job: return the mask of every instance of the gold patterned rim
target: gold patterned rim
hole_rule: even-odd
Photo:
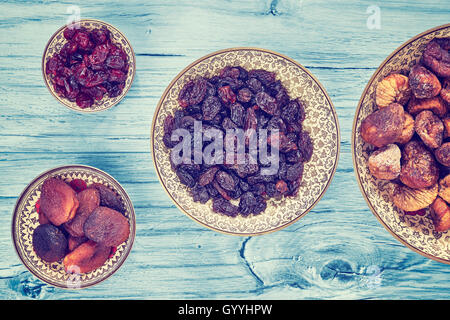
[[[15,250],[23,264],[34,276],[51,285],[61,288],[76,289],[90,287],[107,279],[119,269],[130,253],[134,241],[136,230],[134,209],[130,199],[123,187],[110,175],[96,168],[83,165],[69,165],[51,169],[39,175],[23,190],[16,203],[12,219],[12,238]],[[40,197],[41,187],[44,181],[50,177],[56,177],[69,183],[73,179],[82,179],[87,182],[88,186],[92,183],[101,183],[109,187],[119,196],[125,209],[125,215],[130,223],[130,235],[128,239],[117,247],[116,251],[107,260],[104,265],[90,272],[79,275],[73,275],[67,274],[61,261],[52,263],[45,262],[37,256],[33,249],[32,242],[32,233],[39,224],[39,216],[36,210],[35,206]]]
[[[135,77],[136,69],[136,60],[134,52],[128,39],[115,27],[105,22],[95,19],[83,19],[79,21],[80,26],[87,28],[88,30],[101,27],[105,27],[111,32],[111,39],[114,44],[123,48],[128,58],[129,68],[126,81],[126,85],[119,96],[112,98],[110,98],[107,93],[100,101],[95,101],[93,105],[89,108],[80,108],[76,103],[65,98],[60,97],[55,91],[50,79],[46,74],[46,62],[52,57],[55,52],[58,52],[67,41],[64,37],[63,34],[66,25],[63,26],[54,33],[48,42],[44,50],[41,69],[45,84],[50,92],[60,103],[69,108],[78,112],[89,113],[97,112],[107,110],[120,102],[125,96],[129,90]]]
[[[154,114],[151,130],[151,152],[157,176],[165,191],[180,210],[189,217],[200,224],[208,228],[221,233],[244,236],[260,235],[279,230],[292,224],[308,213],[319,201],[326,191],[335,173],[339,156],[340,142],[340,134],[337,114],[330,98],[321,84],[309,71],[293,59],[273,51],[257,48],[243,47],[225,49],[211,53],[193,62],[184,69],[173,79],[165,90],[158,104]],[[218,214],[212,211],[211,199],[205,205],[194,202],[187,188],[181,184],[170,166],[168,152],[162,141],[163,122],[166,115],[178,108],[177,96],[182,87],[189,79],[193,79],[196,75],[211,76],[216,74],[227,65],[241,66],[247,69],[260,68],[275,72],[292,98],[299,98],[305,104],[306,118],[303,128],[310,133],[314,145],[313,158],[305,165],[303,181],[297,197],[293,198],[286,198],[276,201],[272,199],[268,201],[267,209],[259,215],[246,217],[239,216],[233,218]]]
[[[363,141],[359,134],[361,121],[369,114],[375,110],[375,89],[378,82],[392,72],[405,72],[420,60],[425,45],[431,40],[435,38],[450,36],[450,24],[445,24],[428,30],[415,36],[404,43],[388,56],[373,74],[363,92],[360,99],[355,113],[352,130],[352,155],[356,178],[361,192],[370,209],[379,222],[400,242],[412,250],[426,257],[443,263],[450,264],[450,232],[436,232],[428,214],[422,217],[418,215],[414,216],[406,215],[394,206],[388,195],[389,183],[373,178],[370,174],[367,164],[368,155],[374,148]]]

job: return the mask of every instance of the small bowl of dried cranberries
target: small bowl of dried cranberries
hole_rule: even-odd
[[[61,27],[50,39],[44,51],[42,62],[42,70],[45,83],[51,94],[62,104],[74,110],[84,112],[94,112],[106,110],[120,102],[129,90],[134,79],[136,68],[135,56],[132,48],[128,40],[119,30],[107,23],[92,19],[85,19],[75,23]]]

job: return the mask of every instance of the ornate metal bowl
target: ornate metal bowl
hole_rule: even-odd
[[[340,133],[337,116],[331,100],[320,83],[308,70],[292,59],[272,51],[256,48],[231,48],[212,53],[192,63],[177,75],[164,92],[158,104],[154,115],[151,134],[151,150],[157,174],[163,187],[170,197],[182,212],[200,224],[219,232],[237,235],[257,235],[279,230],[295,222],[308,213],[318,202],[324,194],[331,181],[336,170],[339,154]],[[213,212],[211,199],[205,204],[194,202],[186,186],[181,184],[176,174],[171,168],[168,149],[163,144],[163,123],[166,116],[173,113],[179,106],[177,100],[178,94],[185,83],[199,75],[209,77],[219,74],[221,69],[230,66],[241,66],[248,70],[261,68],[275,72],[277,77],[284,84],[291,98],[299,98],[304,104],[306,112],[306,119],[304,123],[304,129],[310,133],[314,145],[313,158],[305,164],[303,180],[297,197],[269,200],[265,211],[258,215],[230,217]]]
[[[428,215],[422,216],[405,215],[403,211],[394,206],[389,194],[390,182],[376,179],[369,172],[367,161],[373,147],[363,141],[359,133],[362,120],[376,110],[375,97],[376,86],[384,77],[393,72],[406,72],[419,61],[426,44],[434,38],[450,36],[450,23],[426,31],[414,37],[403,44],[391,54],[387,58],[374,73],[363,92],[355,113],[352,134],[352,150],[355,173],[361,191],[369,207],[375,216],[390,233],[403,244],[415,251],[429,258],[446,263],[450,263],[450,232],[436,232],[432,222]]]
[[[125,191],[116,180],[106,173],[98,169],[91,167],[79,165],[70,165],[52,169],[41,174],[37,177],[27,186],[19,197],[14,210],[12,222],[12,236],[14,245],[18,256],[31,273],[43,281],[54,286],[64,288],[82,288],[94,285],[106,279],[119,269],[126,259],[132,247],[135,235],[135,217],[133,205],[130,199]],[[111,188],[119,197],[124,205],[125,211],[124,215],[127,217],[130,223],[130,235],[128,239],[117,247],[117,249],[102,267],[96,269],[88,273],[78,275],[66,273],[63,265],[61,261],[52,263],[45,262],[37,256],[33,249],[32,242],[32,237],[34,229],[39,225],[39,216],[35,206],[40,197],[42,184],[46,179],[51,177],[55,177],[63,180],[69,182],[74,179],[81,179],[85,181],[88,186],[93,183],[101,183]]]
[[[120,102],[124,98],[131,86],[135,76],[136,70],[136,59],[132,48],[128,40],[118,29],[107,23],[99,20],[91,19],[84,19],[79,21],[80,26],[90,30],[103,27],[107,28],[110,32],[111,36],[111,41],[117,46],[122,48],[127,55],[128,58],[129,68],[126,81],[126,85],[119,96],[111,98],[107,94],[99,101],[95,101],[93,105],[89,108],[80,108],[75,102],[59,96],[55,91],[49,77],[46,73],[46,63],[55,53],[59,52],[67,41],[64,37],[63,33],[66,26],[61,27],[49,40],[45,48],[42,59],[42,71],[45,84],[52,95],[61,103],[70,109],[85,113],[89,113],[107,110]]]

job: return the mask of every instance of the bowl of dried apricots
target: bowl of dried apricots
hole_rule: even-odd
[[[64,288],[85,288],[96,284],[110,277],[125,261],[131,249],[135,235],[135,218],[133,206],[126,192],[116,180],[106,173],[93,167],[78,165],[71,165],[51,169],[39,175],[27,186],[17,200],[12,219],[12,238],[18,256],[31,273],[43,281],[54,286]]]

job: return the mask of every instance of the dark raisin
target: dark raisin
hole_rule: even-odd
[[[298,140],[298,144],[299,148],[302,153],[304,162],[308,162],[311,159],[313,150],[313,146],[312,141],[308,132],[306,131],[302,131],[299,136]]]
[[[286,179],[291,182],[299,179],[302,178],[304,166],[302,162],[299,162],[297,163],[287,167],[286,175]]]
[[[193,105],[200,104],[203,100],[206,94],[207,83],[205,79],[200,78],[195,80],[188,82],[182,89],[179,94],[178,101],[181,107],[186,107]]]
[[[181,166],[177,169],[176,173],[181,183],[191,188],[196,184],[194,177],[185,169],[184,170]]]
[[[246,103],[252,100],[253,94],[249,88],[243,88],[238,91],[237,100],[241,102]]]
[[[192,189],[192,194],[194,202],[199,202],[203,204],[207,202],[210,198],[210,196],[207,189],[205,187],[196,185],[197,186]]]
[[[267,86],[268,85],[275,81],[275,78],[276,76],[274,72],[270,72],[262,69],[256,69],[249,71],[248,76],[250,78],[254,77],[255,78],[256,78],[263,84]]]
[[[199,180],[199,185],[204,186],[211,183],[214,180],[216,172],[218,171],[218,167],[215,166],[208,169],[200,175]]]
[[[218,94],[222,101],[226,104],[232,104],[236,102],[236,96],[229,85],[221,87],[218,90]]]
[[[234,190],[236,186],[235,181],[231,175],[224,171],[218,171],[216,174],[216,179],[220,186],[224,189],[228,191],[232,191]]]
[[[214,96],[209,96],[203,101],[201,111],[202,109],[203,119],[206,120],[210,120],[214,119],[221,110],[222,106],[218,98]]]
[[[234,103],[230,108],[230,115],[231,119],[234,123],[240,127],[242,127],[244,123],[245,109],[240,103]]]
[[[239,207],[236,206],[231,203],[227,200],[222,198],[213,198],[213,205],[212,207],[214,212],[220,213],[228,216],[235,217],[239,212]]]
[[[257,202],[255,197],[253,193],[251,192],[246,192],[241,196],[239,204],[239,211],[242,215],[246,216],[253,212],[253,210]]]
[[[254,78],[249,78],[246,83],[248,87],[252,92],[256,94],[257,93],[263,90],[263,88],[262,84],[258,79]]]

